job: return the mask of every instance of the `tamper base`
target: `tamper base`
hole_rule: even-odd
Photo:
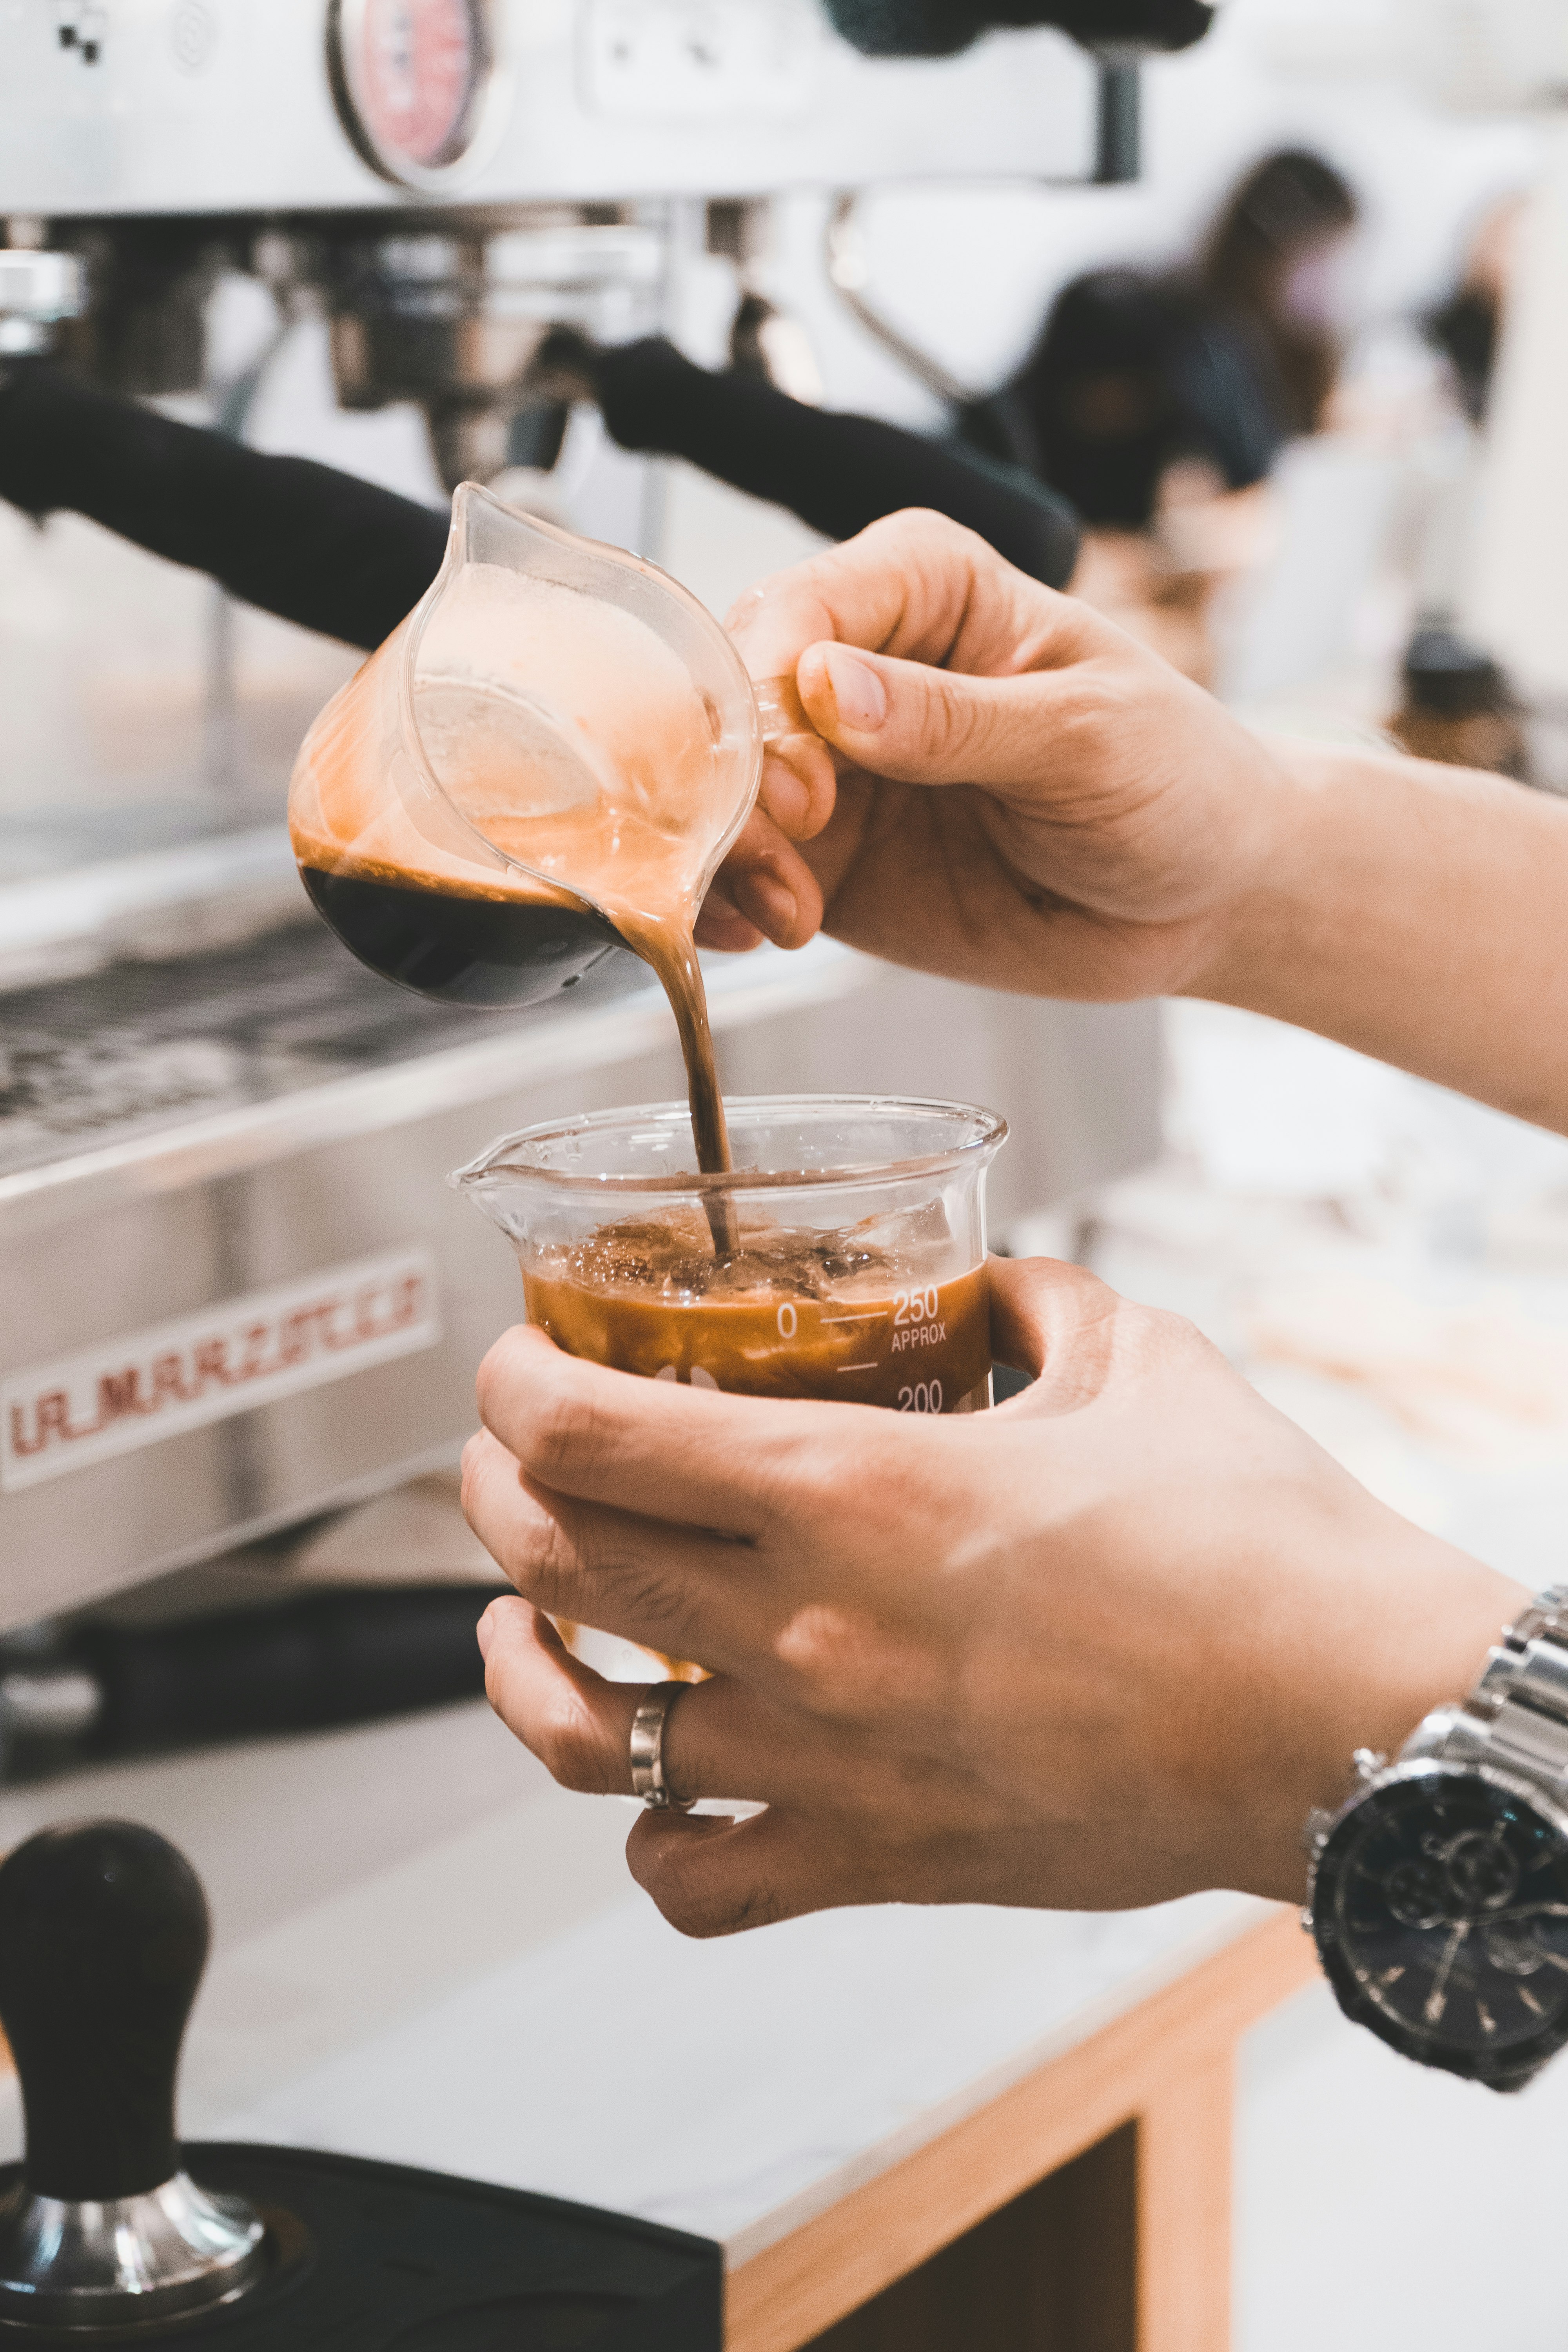
[[[117,2327],[203,2309],[249,2286],[266,2265],[265,2224],[241,2200],[207,2194],[181,2171],[151,2191],[112,2200],[68,2202],[34,2193],[22,2183],[0,2206],[0,2322],[76,2329]]]

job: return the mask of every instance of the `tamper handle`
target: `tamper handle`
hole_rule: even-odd
[[[36,2194],[71,2202],[123,2199],[157,2188],[178,2170],[174,2096],[181,2041],[208,1949],[206,1903],[195,1872],[173,1845],[145,1826],[110,1820],[47,1829],[16,1850],[0,1868],[0,2015],[15,2057],[26,2114],[26,2184]]]

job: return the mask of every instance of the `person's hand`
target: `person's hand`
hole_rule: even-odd
[[[645,1812],[630,1834],[630,1867],[678,1927],[711,1935],[831,1905],[898,1900],[1106,1907],[1148,1903],[1215,1884],[1299,1896],[1307,1808],[1340,1801],[1357,1745],[1394,1750],[1430,1706],[1463,1695],[1522,1593],[1377,1503],[1180,1319],[1128,1304],[1077,1267],[1040,1261],[992,1265],[995,1356],[1041,1377],[1026,1394],[991,1412],[931,1420],[845,1404],[756,1400],[641,1380],[562,1355],[539,1330],[518,1327],[496,1343],[479,1376],[483,1431],[464,1457],[464,1502],[470,1522],[524,1597],[493,1603],[480,1625],[490,1701],[513,1731],[571,1788],[629,1792],[629,1725],[643,1687],[607,1683],[566,1654],[543,1611],[709,1665],[713,1678],[683,1692],[668,1716],[664,1766],[676,1795],[762,1801],[768,1810],[742,1822]]]
[[[753,678],[792,676],[817,737],[795,736],[768,754],[758,809],[722,867],[700,920],[700,944],[745,950],[765,935],[784,946],[802,945],[819,929],[892,961],[1016,991],[1108,1001],[1192,987],[1223,947],[1227,915],[1268,867],[1277,804],[1291,787],[1272,754],[1207,695],[1082,602],[1049,590],[1010,567],[979,537],[939,515],[911,510],[874,524],[853,540],[762,583],[730,615],[731,631]]]

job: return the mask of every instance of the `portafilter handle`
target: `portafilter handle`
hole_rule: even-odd
[[[174,2124],[175,2086],[182,2037],[207,1953],[209,1919],[201,1885],[183,1854],[153,1830],[111,1820],[46,1829],[0,1865],[0,2014],[20,2076],[27,2135],[23,2180],[0,2207],[0,2317],[68,2327],[118,2326],[199,2308],[240,2291],[265,2265],[264,2225],[237,2200],[209,2197],[181,2173]]]

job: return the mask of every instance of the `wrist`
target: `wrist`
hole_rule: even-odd
[[[1268,771],[1265,786],[1256,793],[1248,855],[1212,929],[1209,954],[1181,988],[1183,994],[1304,1021],[1290,1006],[1310,992],[1314,967],[1336,952],[1345,885],[1339,868],[1348,846],[1355,863],[1342,803],[1364,818],[1365,784],[1358,795],[1346,773],[1346,762],[1358,757],[1319,745],[1254,738]],[[1384,772],[1390,763],[1367,754]]]
[[[1199,881],[1195,893],[1176,910],[1192,916],[1192,951],[1182,960],[1162,992],[1256,1009],[1254,998],[1278,960],[1282,933],[1296,929],[1295,906],[1314,901],[1315,839],[1326,779],[1310,760],[1300,760],[1301,745],[1264,738],[1227,713],[1220,713],[1226,733],[1210,742],[1211,788],[1193,795],[1187,851]]]
[[[1267,854],[1228,899],[1210,954],[1182,991],[1290,1022],[1547,1128],[1568,1131],[1568,1070],[1560,1042],[1568,1032],[1568,967],[1556,950],[1568,912],[1568,806],[1502,779],[1388,754],[1296,743],[1276,746],[1275,784],[1267,811]]]
[[[1298,1902],[1304,1892],[1306,1866],[1301,1840],[1310,1811],[1335,1811],[1351,1790],[1355,1751],[1364,1748],[1394,1759],[1426,1716],[1437,1707],[1463,1700],[1479,1675],[1489,1651],[1531,1599],[1527,1588],[1415,1528],[1402,1527],[1390,1560],[1386,1528],[1377,1552],[1361,1564],[1356,1605],[1335,1610],[1324,1641],[1295,1645],[1299,1675],[1314,1685],[1300,1717],[1300,1736],[1279,1741],[1279,1773],[1270,1785],[1267,1824],[1250,1891]]]
[[[1568,1655],[1568,1595],[1559,1587],[1510,1609],[1510,1622],[1460,1698],[1432,1709],[1395,1757],[1358,1757],[1357,1784],[1339,1810],[1309,1822],[1310,1875],[1305,1919],[1342,2012],[1405,2056],[1505,2093],[1521,2089],[1568,2041],[1568,1818],[1562,1797],[1568,1761],[1568,1708],[1563,1700]]]

